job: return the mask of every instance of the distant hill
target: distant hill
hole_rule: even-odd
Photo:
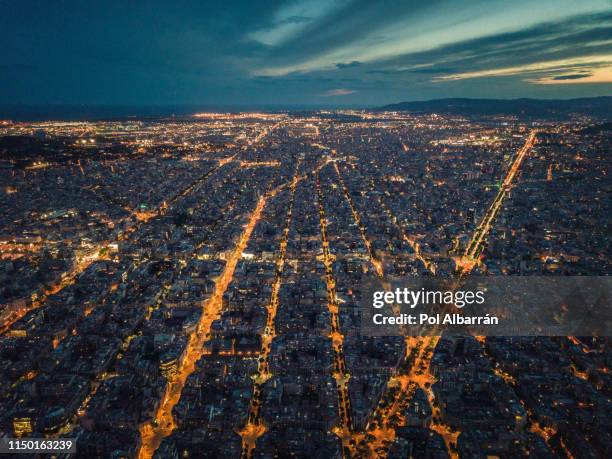
[[[586,114],[606,119],[612,119],[612,97],[601,96],[603,97],[581,98],[564,100],[548,99],[481,99],[453,98],[424,101],[403,102],[387,105],[376,109],[376,111],[405,111],[419,113],[446,113],[468,115],[511,115],[533,117],[564,118],[571,113]]]

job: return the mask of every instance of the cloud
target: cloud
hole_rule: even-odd
[[[532,39],[532,34],[544,33],[546,39],[576,33],[580,30],[559,28],[561,24],[582,14],[594,16],[598,12],[611,10],[602,0],[589,0],[582,2],[542,0],[535,5],[527,0],[516,0],[512,2],[489,0],[484,7],[481,2],[472,1],[442,0],[431,2],[420,2],[409,0],[398,1],[388,0],[382,8],[375,2],[363,0],[353,0],[343,8],[339,8],[313,21],[292,37],[278,42],[275,51],[256,73],[281,76],[296,72],[309,72],[334,70],[337,62],[359,61],[364,64],[394,59],[400,56],[432,52],[445,47],[491,37],[506,38],[513,41],[512,46],[538,47],[537,43]],[[504,51],[503,46],[500,50],[490,49],[491,56]],[[548,31],[539,27],[543,24],[548,25]],[[609,29],[608,36],[602,36],[600,40],[609,40]],[[524,43],[515,42],[514,38],[523,39]]]
[[[336,68],[341,69],[349,68],[353,68],[361,66],[362,64],[361,62],[354,60],[353,61],[346,63],[341,63],[343,62],[337,63],[336,64]]]
[[[324,17],[340,6],[337,2],[333,2],[322,0],[298,0],[281,3],[275,11],[269,12],[264,10],[264,14],[271,14],[271,19],[269,23],[262,27],[248,33],[248,38],[272,47],[275,47],[298,35],[303,31],[308,28],[309,24]]]
[[[296,82],[298,78],[309,78],[305,82],[312,88],[338,87],[359,90],[359,101],[402,100],[447,97],[576,97],[601,94],[602,88],[588,87],[588,83],[606,83],[609,79],[609,73],[603,70],[610,63],[611,55],[612,11],[597,12],[573,16],[559,21],[542,22],[529,27],[503,31],[466,40],[459,40],[429,49],[395,55],[384,59],[366,60],[351,59],[333,60],[331,66],[312,69],[286,69],[270,66],[275,72],[268,74],[272,81]],[[589,73],[593,76],[564,80],[553,80],[556,76]],[[560,85],[566,83],[562,92]],[[284,51],[281,47],[274,52]],[[359,65],[351,65],[355,60]],[[514,26],[519,27],[519,21]]]
[[[529,82],[539,85],[572,85],[576,86],[588,84],[608,84],[612,83],[612,62],[611,65],[592,67],[587,71],[582,70],[575,72],[558,75],[553,74],[545,75],[539,78],[529,80]]]
[[[523,75],[531,73],[540,73],[548,71],[556,71],[573,69],[580,66],[599,67],[603,67],[612,64],[612,54],[607,55],[585,56],[574,58],[551,61],[534,62],[529,64],[507,67],[488,69],[458,73],[437,77],[436,76],[435,81],[443,81],[490,77],[506,76]]]
[[[590,72],[587,72],[583,73],[578,73],[562,75],[556,76],[551,79],[559,81],[562,80],[573,80],[585,78],[589,77],[593,75],[594,74]]]
[[[280,20],[275,24],[277,25],[294,24],[301,24],[309,22],[313,19],[312,18],[304,16],[296,15],[295,16],[291,16]]]
[[[358,91],[348,89],[344,89],[340,88],[341,89],[337,89],[329,90],[322,94],[322,96],[327,97],[343,96],[352,94],[357,92]]]

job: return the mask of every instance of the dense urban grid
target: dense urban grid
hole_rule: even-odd
[[[0,432],[7,437],[77,438],[77,458],[133,458],[232,457],[238,458],[463,457],[605,458],[612,454],[612,358],[606,337],[370,337],[360,334],[360,285],[366,277],[505,275],[607,275],[610,271],[610,130],[583,116],[568,121],[524,120],[509,116],[473,117],[392,112],[321,111],[298,113],[199,114],[189,117],[89,122],[1,123],[0,128],[1,223],[0,253]]]

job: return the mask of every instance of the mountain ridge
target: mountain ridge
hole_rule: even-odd
[[[608,119],[612,118],[612,96],[591,97],[568,99],[542,99],[528,98],[506,99],[466,98],[453,98],[435,99],[423,101],[409,101],[390,104],[374,109],[374,111],[402,111],[424,113],[438,112],[443,113],[471,115],[511,115],[535,117],[564,117],[573,113],[591,115]]]

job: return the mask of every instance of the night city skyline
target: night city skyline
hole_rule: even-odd
[[[612,247],[610,243],[612,175],[612,6],[609,0],[265,1],[0,1],[0,449],[0,456],[44,459],[608,459],[612,450]]]

